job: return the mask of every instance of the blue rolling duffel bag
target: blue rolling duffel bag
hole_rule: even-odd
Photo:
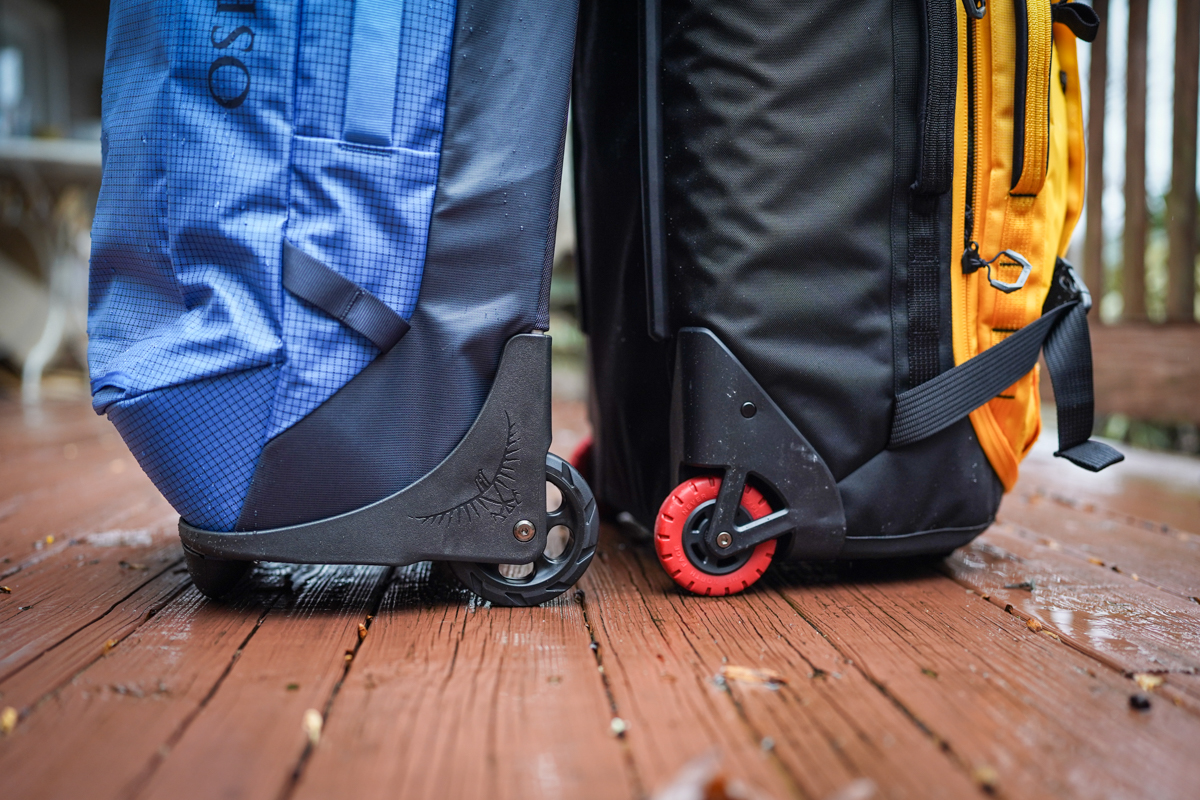
[[[591,490],[572,468],[550,453],[548,300],[576,18],[573,0],[286,2],[282,0],[117,0],[111,11],[103,97],[103,183],[94,225],[89,318],[91,383],[95,411],[108,416],[152,480],[181,515],[180,534],[196,586],[213,597],[229,592],[255,560],[402,565],[424,560],[445,561],[468,589],[498,604],[533,605],[565,591],[587,569],[599,529]],[[564,498],[556,511],[545,510],[548,484]]]

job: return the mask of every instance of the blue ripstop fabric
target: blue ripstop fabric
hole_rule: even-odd
[[[401,4],[392,0],[356,0],[354,4],[350,57],[343,128],[345,141],[384,146],[390,146],[400,47]]]
[[[262,446],[316,409],[381,352],[370,339],[282,288],[284,238],[408,321],[414,311],[421,283],[440,152],[455,8],[450,0],[411,2],[309,0],[303,4],[264,0],[222,3],[205,0],[117,0],[111,7],[103,102],[104,177],[94,224],[89,315],[89,358],[95,409],[109,414],[150,477],[189,523],[212,530],[233,529]]]

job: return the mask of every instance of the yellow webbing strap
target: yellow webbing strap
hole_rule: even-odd
[[[1052,23],[1051,4],[1042,0],[1030,0],[1026,3],[1028,32],[1028,46],[1024,130],[1024,150],[1019,181],[1011,189],[1012,195],[1035,195],[1040,192],[1046,178],[1048,155],[1049,99],[1049,86],[1052,51]]]

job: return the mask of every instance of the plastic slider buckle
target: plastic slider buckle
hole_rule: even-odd
[[[981,19],[985,16],[987,7],[986,0],[963,0],[963,4],[966,11],[969,16],[977,20]]]

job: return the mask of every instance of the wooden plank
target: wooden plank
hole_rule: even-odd
[[[1195,322],[1195,265],[1197,249],[1197,195],[1196,191],[1198,91],[1200,87],[1200,0],[1177,0],[1173,122],[1172,175],[1166,224],[1168,239],[1168,285],[1166,308],[1167,321],[1190,323]]]
[[[271,610],[244,647],[219,688],[158,763],[138,796],[147,800],[186,796],[259,798],[278,796],[287,785],[308,744],[302,725],[307,709],[324,713],[348,666],[345,655],[356,651],[360,628],[377,603],[391,569],[379,567],[304,567],[290,568],[285,607]]]
[[[773,584],[850,662],[932,734],[982,782],[992,783],[994,793],[1010,797],[1189,797],[1200,780],[1200,765],[1189,754],[1200,739],[1200,718],[1165,702],[1144,715],[1130,709],[1129,696],[1139,690],[1134,682],[1051,639],[1030,630],[1023,621],[926,568],[877,564],[832,572],[783,574]]]
[[[1146,119],[1148,10],[1149,0],[1129,0],[1126,75],[1126,139],[1124,196],[1125,206],[1122,277],[1123,283],[1123,306],[1122,319],[1128,321],[1143,321],[1147,319],[1145,300],[1145,251],[1147,240],[1148,212],[1145,194],[1146,156]]]
[[[1030,536],[1054,549],[1064,549],[1084,560],[1094,560],[1099,565],[1127,574],[1136,574],[1142,580],[1186,599],[1200,598],[1200,536],[1182,531],[1164,531],[1160,528],[1133,524],[1126,519],[1085,512],[1043,491],[1023,491],[1019,485],[1017,490],[1006,496],[998,513],[998,520],[1012,524],[1016,533]]]
[[[874,781],[883,797],[961,797],[974,793],[966,773],[886,695],[882,694],[777,593],[757,591],[729,598],[700,598],[679,592],[648,549],[625,546],[609,537],[602,542],[601,560],[583,580],[599,650],[618,713],[630,721],[628,740],[638,773],[647,790],[662,786],[686,761],[716,746],[726,753],[726,774],[776,796],[825,797],[864,777]],[[729,666],[771,670],[787,683],[772,688],[716,678]]]
[[[761,743],[766,734],[750,726],[731,698],[714,679],[722,665],[720,656],[710,665],[693,648],[692,640],[703,635],[701,630],[686,631],[679,623],[679,615],[668,599],[674,592],[656,561],[639,557],[610,527],[605,527],[596,561],[579,585],[584,589],[589,620],[617,713],[630,725],[628,740],[639,783],[648,791],[660,790],[688,762],[713,750],[721,754],[725,773],[773,797],[800,796],[800,792],[775,754],[763,750]],[[848,779],[835,758],[831,760],[837,773],[823,782],[833,786]]]
[[[1120,446],[1126,460],[1099,473],[1088,472],[1052,455],[1056,448],[1054,433],[1046,433],[1035,445],[1021,465],[1021,476],[1017,485],[1019,491],[1039,491],[1079,511],[1119,518],[1139,526],[1167,531],[1187,531],[1200,534],[1200,460],[1178,455],[1151,452],[1128,446]]]
[[[508,609],[480,605],[459,588],[431,580],[427,563],[400,570],[332,708],[320,743],[313,749],[291,797],[299,799],[350,796],[357,798],[532,797],[612,798],[636,795],[624,762],[622,743],[610,734],[611,715],[580,607],[569,594],[537,609]]]
[[[1091,327],[1096,413],[1102,415],[1121,413],[1137,419],[1174,423],[1189,422],[1200,425],[1200,361],[1195,354],[1200,351],[1200,326],[1193,324],[1122,324]],[[1042,369],[1040,387],[1044,402],[1053,402],[1053,390],[1047,371]]]
[[[8,575],[32,565],[64,549],[93,539],[142,538],[176,530],[178,516],[157,491],[142,475],[131,486],[117,487],[100,483],[80,486],[77,493],[64,492],[61,497],[43,502],[25,504],[13,514],[11,527],[0,523],[0,535],[13,534],[9,540],[14,544],[0,566],[0,575]]]
[[[132,796],[140,781],[208,700],[266,611],[261,602],[272,597],[252,594],[229,606],[209,603],[194,589],[189,589],[166,608],[19,723],[0,748],[0,767],[6,793],[13,797],[46,798],[88,797],[102,799]]]
[[[16,708],[23,715],[27,715],[35,704],[70,681],[73,677],[114,647],[119,645],[142,624],[177,596],[190,582],[181,560],[145,583],[111,610],[54,645],[0,682],[0,704]]]
[[[1100,29],[1090,49],[1088,85],[1087,154],[1085,201],[1085,229],[1083,279],[1097,300],[1091,314],[1092,321],[1099,321],[1099,300],[1105,295],[1103,215],[1102,205],[1104,189],[1103,167],[1105,144],[1105,117],[1107,80],[1108,0],[1094,0],[1093,7],[1101,21]]]
[[[974,543],[957,551],[944,562],[948,573],[959,583],[985,595],[998,607],[1010,608],[1024,619],[1035,619],[1069,645],[1121,672],[1195,672],[1200,666],[1200,605],[1143,584],[1133,578],[1085,561],[1020,536],[1005,524],[996,524]]]
[[[78,631],[96,622],[154,578],[176,567],[182,554],[177,541],[160,535],[128,546],[98,547],[81,545],[67,548],[3,580],[12,592],[0,594],[0,679],[5,679]]]

